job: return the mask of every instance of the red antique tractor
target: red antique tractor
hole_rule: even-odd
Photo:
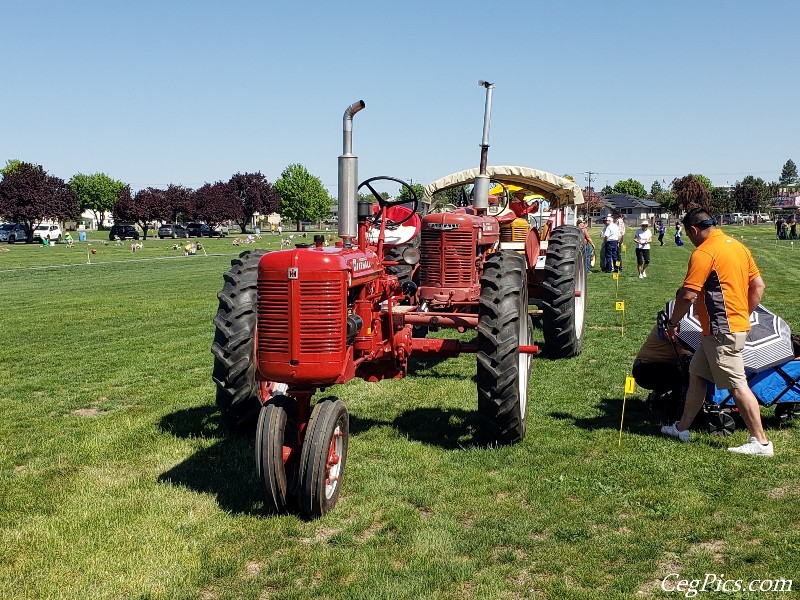
[[[344,152],[339,158],[339,241],[335,247],[326,247],[320,235],[312,244],[297,244],[294,249],[263,253],[242,253],[226,276],[215,321],[214,368],[218,405],[231,423],[243,425],[257,414],[256,465],[268,512],[281,513],[297,509],[306,517],[319,517],[332,508],[338,499],[348,449],[349,417],[343,401],[329,395],[311,403],[316,391],[357,378],[372,381],[406,376],[409,357],[450,357],[466,351],[477,354],[478,408],[482,433],[489,442],[515,443],[524,437],[530,357],[536,351],[530,315],[529,297],[541,297],[542,312],[551,301],[546,287],[557,288],[552,297],[565,295],[556,275],[541,277],[535,271],[540,261],[545,272],[563,269],[582,282],[565,302],[573,307],[573,321],[577,320],[575,307],[582,309],[585,278],[582,242],[565,224],[552,230],[549,253],[537,232],[520,247],[504,247],[504,228],[519,218],[491,215],[488,207],[489,171],[485,164],[491,89],[488,83],[481,169],[473,179],[472,205],[450,213],[428,214],[419,223],[418,200],[411,187],[395,178],[377,177],[357,185],[357,157],[352,154],[352,120],[365,103],[356,102],[344,112]],[[422,337],[426,332],[446,327],[477,330],[474,341]],[[408,200],[386,201],[374,187],[382,179],[405,186]],[[379,204],[376,212],[370,202],[357,201],[359,189],[367,189]],[[552,248],[570,244],[572,251],[560,250],[558,260],[551,260]],[[572,354],[580,350],[580,340],[576,341]]]

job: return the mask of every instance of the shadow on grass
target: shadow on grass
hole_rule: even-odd
[[[467,411],[460,409],[448,409],[423,407],[401,412],[390,424],[411,439],[450,450],[462,448],[475,445],[478,441],[475,434],[478,420],[477,411]]]
[[[180,463],[159,476],[158,481],[213,495],[222,509],[235,514],[264,515],[263,502],[259,494],[259,485],[255,475],[254,458],[254,434],[230,434],[226,429],[219,412],[215,407],[203,406],[178,411],[162,418],[159,426],[163,431],[182,439],[200,438],[214,440],[211,446],[202,448]]]
[[[575,426],[589,431],[605,429],[619,430],[622,413],[623,398],[602,398],[597,408],[601,411],[598,415],[591,417],[578,417],[566,412],[551,412],[550,417],[559,420],[571,421]],[[647,436],[652,435],[660,435],[660,426],[667,422],[661,413],[651,410],[640,400],[636,398],[627,400],[625,408],[624,428],[628,432]]]

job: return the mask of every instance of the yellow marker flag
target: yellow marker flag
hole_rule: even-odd
[[[625,310],[624,301],[616,301],[615,306],[616,304],[616,311],[624,311]]]
[[[623,253],[626,252],[626,245],[624,242],[622,245],[622,251]]]
[[[619,272],[614,272],[612,276],[614,280],[618,280],[619,278]]]
[[[635,381],[633,377],[626,375],[625,384],[625,389],[623,397],[623,404],[621,418],[620,428],[618,442],[618,447],[621,447],[622,434],[624,422],[624,415],[626,404],[627,394],[635,392]]]

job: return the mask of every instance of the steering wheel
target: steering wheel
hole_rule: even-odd
[[[397,178],[385,176],[377,176],[365,180],[359,184],[357,189],[359,193],[362,188],[366,187],[372,195],[377,201],[380,207],[388,209],[392,207],[408,204],[413,204],[412,209],[406,217],[397,222],[387,219],[386,227],[395,228],[405,223],[415,215],[419,204],[419,200],[413,188],[407,183]],[[402,188],[406,189],[411,193],[411,198],[394,200],[384,200],[371,184],[377,181],[392,181],[400,184]],[[381,220],[378,215],[372,223],[377,225]]]

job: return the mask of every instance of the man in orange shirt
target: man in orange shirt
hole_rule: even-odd
[[[749,442],[729,449],[732,452],[752,455],[773,456],[773,445],[764,434],[758,402],[746,380],[742,353],[747,335],[750,329],[749,316],[761,300],[765,286],[758,269],[748,249],[716,228],[716,221],[703,209],[695,209],[686,214],[683,220],[687,236],[696,248],[692,253],[683,286],[678,290],[673,311],[667,324],[667,335],[675,342],[679,322],[699,296],[697,311],[703,330],[701,346],[695,353],[690,364],[690,378],[684,410],[680,421],[662,428],[662,433],[685,442],[689,442],[689,427],[702,406],[705,398],[706,380],[714,382],[719,389],[729,389],[750,434]]]

